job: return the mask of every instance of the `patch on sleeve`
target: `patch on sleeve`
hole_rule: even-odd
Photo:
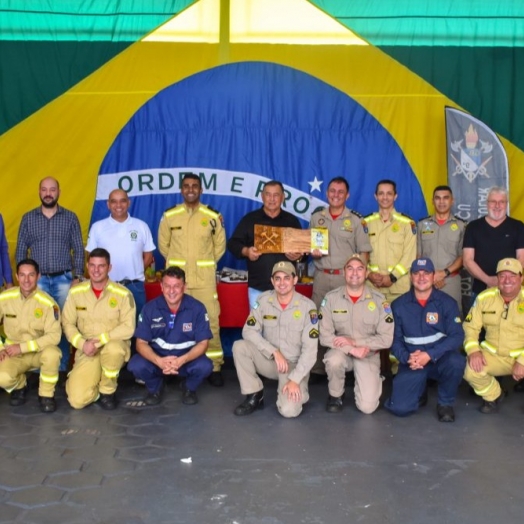
[[[318,329],[314,328],[309,331],[309,338],[314,339],[318,339],[319,337],[319,333]]]
[[[384,313],[388,314],[392,314],[392,311],[391,306],[389,302],[383,302],[382,305]]]
[[[465,322],[469,322],[467,323],[471,322],[472,318],[471,312],[470,314],[469,312],[464,321]]]
[[[317,324],[319,319],[319,317],[318,313],[316,309],[313,309],[309,311],[309,313],[310,319],[312,324]]]
[[[460,317],[455,317],[454,320],[454,322],[460,324],[461,322],[461,321]]]
[[[388,314],[385,318],[385,322],[389,324],[389,323],[393,323],[394,321],[393,315],[392,314]]]
[[[253,307],[253,309],[257,309],[259,307],[259,303],[260,302],[256,301]]]
[[[365,234],[368,234],[368,229],[367,222],[364,220],[362,220],[361,223],[362,226]]]
[[[209,316],[207,312],[205,315],[205,319],[208,323],[209,321]]]
[[[324,298],[321,303],[320,306],[320,307],[324,307],[325,306],[327,302],[326,298]]]
[[[53,306],[53,311],[55,320],[59,320],[60,315],[60,311],[58,306]]]
[[[140,313],[138,318],[138,322],[141,323],[143,320],[142,314]]]
[[[251,316],[247,319],[246,324],[251,327],[252,327],[256,325],[256,319],[252,316]]]

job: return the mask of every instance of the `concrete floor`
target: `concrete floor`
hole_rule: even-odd
[[[125,403],[141,397],[145,391],[124,372],[119,390],[120,407],[113,413],[105,412],[95,405],[78,412],[68,407],[62,387],[58,391],[59,409],[55,414],[40,414],[34,388],[27,404],[18,408],[9,408],[7,394],[0,394],[0,523],[134,524],[153,523],[229,524],[448,523],[472,524],[521,522],[523,504],[521,451],[524,440],[523,412],[524,394],[511,393],[497,415],[487,416],[477,412],[479,401],[463,386],[456,409],[457,421],[453,424],[440,424],[435,416],[436,390],[430,389],[429,405],[410,418],[397,419],[382,409],[370,416],[359,413],[349,399],[342,414],[329,414],[325,411],[326,383],[310,386],[311,399],[303,414],[296,420],[285,420],[275,411],[275,382],[266,382],[266,409],[240,419],[231,413],[242,398],[233,368],[228,368],[225,388],[216,390],[206,383],[199,392],[200,403],[195,406],[183,406],[176,382],[168,386],[163,404],[152,408],[132,408]]]

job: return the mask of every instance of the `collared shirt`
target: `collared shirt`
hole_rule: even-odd
[[[57,211],[53,217],[48,218],[42,213],[41,206],[23,215],[20,226],[15,258],[17,262],[30,256],[39,264],[41,274],[55,273],[72,270],[74,275],[82,275],[84,271],[84,252],[80,226],[77,216],[72,212],[58,205]]]
[[[126,279],[144,281],[144,268],[143,253],[154,251],[155,247],[149,226],[143,221],[129,215],[124,222],[119,222],[110,217],[93,223],[90,230],[85,250],[89,252],[96,248],[105,248],[110,254],[112,268],[108,276],[114,281],[121,281]]]
[[[245,215],[240,221],[227,244],[228,250],[237,258],[243,258],[242,251],[243,247],[250,247],[254,246],[254,228],[255,224],[272,226],[277,227],[288,227],[302,229],[299,220],[293,215],[287,211],[281,210],[278,216],[272,218],[264,212],[263,207]],[[265,291],[273,289],[271,281],[271,274],[274,264],[279,262],[288,260],[284,253],[268,253],[262,255],[255,261],[251,261],[247,258],[248,278],[248,286],[261,291]]]

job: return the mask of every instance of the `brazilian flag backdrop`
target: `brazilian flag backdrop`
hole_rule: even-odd
[[[223,212],[229,234],[244,213],[259,206],[260,185],[273,177],[285,183],[288,199],[285,206],[306,224],[313,209],[324,202],[327,182],[334,176],[346,176],[352,186],[349,205],[365,214],[375,209],[373,189],[380,178],[393,178],[399,186],[397,209],[418,219],[425,215],[434,185],[446,183],[445,105],[465,109],[498,133],[508,153],[512,215],[524,219],[523,104],[524,46],[524,5],[519,2],[480,2],[471,0],[342,2],[335,0],[198,0],[141,0],[99,1],[33,0],[26,2],[0,0],[0,166],[5,197],[1,207],[12,254],[21,214],[39,204],[37,182],[48,174],[61,180],[61,203],[78,214],[85,236],[91,221],[107,216],[105,201],[110,190],[120,185],[133,197],[132,214],[147,221],[155,235],[162,210],[179,202],[179,178],[187,170],[200,172],[204,182],[204,201]],[[205,21],[198,30],[179,38],[193,20]]]

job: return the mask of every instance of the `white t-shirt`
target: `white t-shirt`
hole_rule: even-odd
[[[143,221],[129,216],[124,222],[119,222],[110,217],[96,222],[91,226],[85,251],[91,252],[96,248],[104,248],[110,253],[112,268],[108,276],[114,281],[120,281],[125,279],[134,280],[144,280],[143,253],[155,251],[155,246],[149,226]]]

